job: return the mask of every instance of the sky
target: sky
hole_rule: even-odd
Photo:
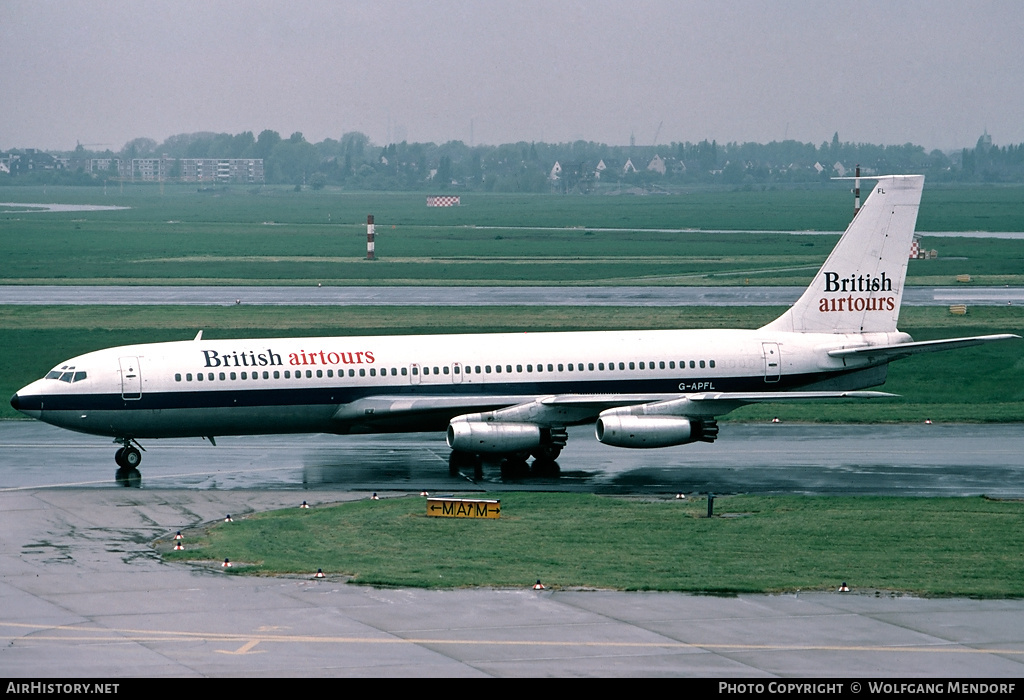
[[[973,147],[985,129],[997,146],[1024,142],[1024,3],[1017,0],[754,1],[616,0],[325,0],[0,0],[0,148],[118,150],[135,137],[162,140],[179,133],[277,130],[284,138],[299,130],[311,143],[359,130],[380,146],[393,141],[461,141],[473,145],[531,141],[653,145],[700,140],[769,142],[790,139],[819,144],[838,134],[842,142],[922,145],[928,150]]]

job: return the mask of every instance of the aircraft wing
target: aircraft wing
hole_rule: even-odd
[[[358,433],[360,426],[374,425],[377,429],[393,421],[407,422],[411,417],[420,416],[423,430],[441,429],[445,422],[458,415],[482,411],[493,411],[486,420],[532,422],[542,425],[570,425],[586,422],[609,410],[647,415],[669,415],[699,417],[712,417],[725,414],[743,405],[764,402],[833,399],[863,399],[896,396],[888,393],[873,391],[846,391],[840,392],[807,391],[803,392],[710,392],[691,394],[567,394],[540,396],[507,395],[419,396],[383,395],[364,398],[339,406],[332,419]]]
[[[1010,339],[1018,339],[1022,336],[1011,334],[992,335],[945,339],[879,346],[869,346],[832,350],[827,353],[832,357],[842,358],[860,356],[875,360],[882,359],[887,361],[903,358],[916,354],[942,351],[973,346]]]
[[[820,400],[893,398],[898,395],[885,392],[872,391],[794,391],[792,392],[709,392],[685,395],[667,400],[650,402],[613,408],[609,413],[641,415],[660,415],[711,418],[723,415],[744,405],[766,402],[778,402]]]

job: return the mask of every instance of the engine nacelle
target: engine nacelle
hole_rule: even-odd
[[[541,428],[537,425],[524,423],[490,422],[454,420],[448,426],[446,438],[448,446],[455,451],[474,453],[491,453],[504,454],[520,452],[530,452],[542,444]]]
[[[716,420],[693,420],[683,417],[651,415],[644,416],[608,414],[598,418],[596,425],[596,437],[601,443],[613,446],[631,448],[655,448],[679,445],[700,441],[712,442],[717,438],[718,430]]]

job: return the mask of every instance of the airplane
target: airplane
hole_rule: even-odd
[[[216,436],[297,433],[353,434],[445,431],[452,471],[497,456],[523,464],[532,455],[536,465],[553,463],[567,442],[567,426],[594,423],[597,441],[622,448],[655,448],[714,441],[718,435],[717,418],[741,406],[759,402],[881,398],[894,395],[865,389],[884,384],[889,362],[916,354],[971,346],[1021,337],[1005,334],[917,342],[896,328],[924,179],[920,174],[877,177],[877,184],[802,296],[780,317],[757,330],[666,330],[204,340],[201,331],[191,340],[112,347],[71,358],[15,393],[10,405],[26,415],[69,430],[115,438],[117,467],[135,471],[142,459],[140,439],[204,437],[215,445]]]

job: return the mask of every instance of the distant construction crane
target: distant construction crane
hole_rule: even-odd
[[[661,131],[663,124],[663,119],[659,124],[656,130],[652,143],[652,147],[657,146],[657,141]]]

